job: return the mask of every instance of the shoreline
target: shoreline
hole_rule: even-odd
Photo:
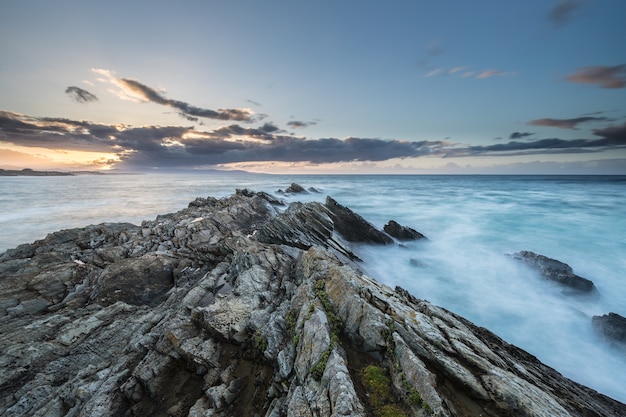
[[[392,395],[388,401],[407,415],[475,415],[582,415],[587,411],[609,416],[626,411],[626,405],[566,378],[525,351],[456,314],[416,297],[400,287],[390,288],[360,273],[350,242],[364,242],[363,237],[351,235],[350,231],[367,231],[368,242],[379,242],[379,231],[354,212],[334,201],[287,204],[268,194],[243,190],[224,198],[197,198],[185,209],[137,224],[109,223],[58,231],[33,244],[24,244],[0,256],[8,271],[1,300],[6,312],[0,323],[10,336],[11,345],[1,346],[7,371],[0,384],[16,391],[26,378],[30,386],[47,388],[27,392],[16,402],[5,397],[7,406],[25,407],[34,412],[62,392],[75,413],[105,403],[109,410],[146,412],[175,407],[224,415],[245,414],[259,409],[279,415],[308,409],[311,397],[324,411],[346,406],[355,415],[364,415],[373,409],[364,390],[363,373],[371,365],[387,379]],[[104,389],[90,390],[90,382],[105,375]],[[171,378],[184,382],[171,391]],[[36,369],[22,375],[25,364]],[[80,382],[69,378],[80,370]],[[31,326],[44,319],[49,326]],[[72,387],[83,386],[80,396]],[[74,356],[73,352],[91,352]]]

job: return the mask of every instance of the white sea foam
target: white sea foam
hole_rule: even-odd
[[[528,351],[566,376],[626,403],[626,358],[624,354],[607,347],[591,328],[591,316],[613,312],[626,316],[626,215],[626,179],[598,177],[469,177],[331,176],[196,175],[163,175],[0,178],[0,251],[41,238],[51,231],[107,221],[126,221],[134,223],[183,208],[196,197],[222,197],[244,187],[273,193],[295,181],[307,188],[314,187],[323,192],[286,197],[290,201],[323,201],[328,194],[381,228],[390,218],[421,231],[429,239],[392,247],[361,246],[358,250],[365,261],[363,267],[369,275],[392,287],[400,285],[415,295],[458,313]],[[594,281],[599,293],[598,297],[579,297],[563,294],[563,289],[505,255],[522,250],[530,250],[570,264],[576,273]]]

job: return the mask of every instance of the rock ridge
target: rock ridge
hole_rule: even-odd
[[[418,298],[401,288],[392,289],[361,273],[352,242],[391,244],[394,240],[330,197],[324,203],[285,203],[268,194],[241,190],[224,199],[198,198],[182,211],[163,215],[137,226],[125,223],[110,223],[56,232],[39,241],[0,254],[0,414],[8,416],[272,416],[564,416],[626,416],[626,405],[567,379],[531,355],[453,313]],[[379,375],[375,381],[366,376]]]

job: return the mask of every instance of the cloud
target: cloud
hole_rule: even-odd
[[[454,74],[463,71],[464,71],[468,68],[465,66],[461,66],[457,67],[454,67],[448,70],[449,75],[450,74]]]
[[[608,141],[612,144],[621,145],[626,145],[626,122],[621,125],[607,127],[602,129],[594,129],[593,134],[601,137]]]
[[[550,9],[547,16],[554,26],[560,26],[564,25],[570,21],[573,17],[574,12],[583,5],[583,1],[575,0],[558,0],[554,7]]]
[[[317,124],[317,122],[313,121],[309,122],[299,121],[291,121],[287,122],[287,125],[295,129],[304,128]]]
[[[570,153],[591,153],[608,150],[626,149],[626,122],[625,124],[599,129],[594,129],[592,133],[600,138],[575,139],[569,140],[554,138],[542,139],[530,142],[511,141],[504,144],[498,144],[486,146],[470,146],[463,148],[453,149],[447,152],[445,156],[450,157],[454,156],[461,157],[483,155],[505,155],[509,156],[520,155],[545,154]]]
[[[146,101],[174,108],[179,111],[180,115],[190,121],[197,121],[197,118],[206,118],[220,120],[240,121],[249,122],[253,120],[254,112],[248,109],[240,108],[215,110],[198,107],[182,101],[166,98],[163,94],[152,88],[136,80],[116,77],[114,72],[106,69],[92,69],[92,71],[100,76],[99,81],[112,84],[119,88],[112,92],[119,97],[125,99]]]
[[[442,68],[438,68],[431,70],[425,74],[426,77],[430,77],[438,75],[445,74],[446,72],[446,70]]]
[[[71,98],[75,101],[79,103],[86,103],[95,101],[99,101],[98,100],[97,96],[85,90],[75,86],[70,86],[66,88],[65,93]]]
[[[490,78],[495,76],[499,76],[510,75],[507,72],[499,70],[487,70],[480,72],[476,77],[476,78],[481,79]]]
[[[603,88],[612,89],[617,89],[626,87],[626,64],[620,64],[622,65],[610,66],[597,66],[581,68],[576,72],[566,77],[567,80],[575,83],[598,84]]]
[[[442,150],[451,144],[440,141],[423,141],[419,142],[352,137],[344,139],[331,138],[309,139],[288,135],[282,135],[282,130],[270,123],[254,128],[243,127],[237,124],[222,127],[206,132],[198,131],[191,127],[169,126],[152,126],[134,127],[122,125],[105,125],[65,119],[40,118],[7,112],[0,112],[0,140],[22,146],[43,147],[54,149],[85,150],[115,153],[126,167],[146,167],[150,166],[177,167],[201,166],[250,161],[274,161],[323,163],[361,161],[379,161],[394,158],[416,157],[441,154]]]
[[[185,116],[208,118],[222,120],[245,121],[251,121],[253,114],[249,109],[220,109],[216,111],[193,106],[185,102],[176,100],[168,99],[155,90],[135,80],[120,77],[119,81],[123,87],[141,97],[145,100],[177,109]]]
[[[509,137],[509,139],[521,139],[529,136],[534,135],[534,133],[526,132],[513,132]]]
[[[259,128],[245,128],[239,125],[235,124],[218,128],[206,134],[212,137],[221,138],[243,137],[255,139],[270,140],[275,139],[275,133],[284,132],[271,123],[266,123]]]
[[[199,131],[192,127],[176,126],[150,126],[106,125],[60,118],[42,118],[0,111],[0,141],[22,146],[66,150],[94,151],[114,154],[119,168],[138,169],[151,167],[174,168],[188,168],[223,164],[260,162],[311,163],[316,164],[384,161],[397,158],[491,156],[573,153],[592,153],[607,150],[626,149],[626,123],[593,130],[594,137],[570,140],[551,138],[532,141],[513,141],[487,146],[464,145],[441,140],[431,141],[413,141],[389,139],[349,137],[344,139],[332,138],[322,138],[310,139],[286,134],[272,123],[266,123],[258,127],[243,127],[237,123],[207,131]],[[514,132],[510,138],[523,138],[532,134],[523,132]]]
[[[425,75],[427,77],[440,76],[457,75],[457,78],[468,78],[485,79],[497,76],[513,76],[517,75],[517,72],[490,69],[486,70],[469,70],[469,67],[465,66],[456,66],[458,67],[446,68],[437,68],[429,70]]]
[[[530,125],[541,126],[556,127],[560,128],[578,130],[577,125],[581,123],[593,122],[598,121],[610,121],[614,119],[603,117],[599,117],[585,116],[581,117],[566,119],[561,119],[545,118],[533,120],[527,123]]]

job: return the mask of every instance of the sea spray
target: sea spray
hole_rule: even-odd
[[[271,193],[288,201],[324,201],[327,194],[381,228],[390,218],[419,231],[429,239],[389,247],[361,246],[356,249],[364,260],[362,266],[369,275],[390,286],[400,285],[415,295],[463,315],[535,355],[565,375],[626,403],[626,360],[623,353],[610,348],[595,334],[591,326],[591,316],[614,312],[625,316],[626,282],[622,275],[626,268],[626,177],[396,176],[296,176],[171,174],[167,175],[100,176],[33,178],[1,178],[0,183],[0,251],[42,238],[48,233],[61,229],[108,221],[129,221],[134,223],[183,208],[196,197],[222,197],[244,187]],[[530,250],[567,263],[580,275],[593,281],[598,290],[598,297],[574,297],[563,293],[562,289],[505,255],[522,250]],[[282,195],[275,193],[293,182],[318,189],[320,193]]]

